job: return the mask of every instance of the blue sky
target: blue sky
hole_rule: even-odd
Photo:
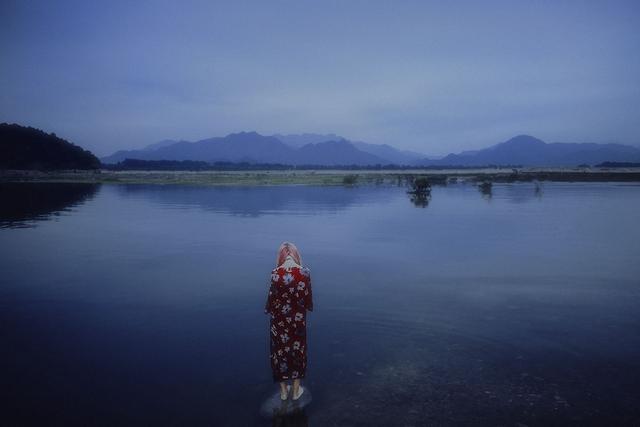
[[[250,129],[264,134],[314,132],[339,134],[351,139],[390,145],[436,155],[488,146],[524,132],[550,142],[615,142],[640,145],[640,1],[479,1],[461,2],[393,1],[206,1],[198,2],[132,1],[4,1],[0,3],[0,121],[15,122],[54,132],[103,156],[119,149],[138,148],[163,139],[195,140]]]

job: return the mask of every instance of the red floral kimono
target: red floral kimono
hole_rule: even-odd
[[[306,331],[306,310],[312,311],[313,307],[310,276],[309,268],[303,267],[295,267],[287,268],[280,266],[272,271],[270,288],[264,312],[271,314],[270,329],[270,356],[274,382],[278,382],[288,379],[305,378],[307,358]]]

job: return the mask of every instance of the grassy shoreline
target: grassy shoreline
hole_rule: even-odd
[[[0,182],[90,183],[182,185],[323,185],[396,184],[424,176],[434,185],[456,182],[518,182],[541,181],[576,182],[640,182],[640,168],[590,169],[584,168],[521,168],[517,169],[505,168],[482,169],[402,170],[278,170],[250,171],[113,171],[107,170],[83,171],[0,171]]]

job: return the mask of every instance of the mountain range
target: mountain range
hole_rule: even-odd
[[[260,163],[275,163],[295,165],[356,165],[360,166],[391,163],[389,160],[360,149],[345,139],[335,135],[325,136],[311,134],[297,135],[289,135],[287,138],[261,135],[255,132],[231,133],[224,137],[215,137],[194,142],[180,141],[162,141],[140,150],[120,151],[101,159],[105,163],[117,163],[127,158],[146,160],[195,160],[213,163],[218,161]]]
[[[618,144],[576,143],[547,143],[529,135],[520,135],[498,144],[483,149],[450,154],[440,159],[426,156],[420,153],[397,149],[389,145],[352,141],[334,134],[261,135],[255,132],[240,132],[221,137],[215,137],[194,142],[167,140],[152,144],[142,149],[119,151],[100,160],[105,163],[116,163],[128,158],[144,160],[190,160],[210,162],[276,163],[294,165],[344,166],[349,165],[365,166],[370,165],[443,166],[484,166],[491,165],[552,166],[567,166],[572,167],[582,164],[596,164],[607,161],[616,162],[640,162],[640,149],[633,146]]]
[[[450,154],[441,159],[433,160],[423,160],[419,164],[426,166],[466,166],[509,165],[558,167],[563,166],[576,166],[582,164],[594,165],[605,161],[620,162],[636,162],[640,160],[640,149],[632,146],[617,144],[577,143],[547,143],[534,137],[526,135],[519,135],[504,142],[481,150],[464,152],[457,154]]]

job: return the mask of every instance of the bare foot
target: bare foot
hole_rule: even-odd
[[[298,400],[302,395],[304,391],[304,388],[301,386],[299,386],[299,393],[296,394],[295,391],[293,395],[293,400]]]
[[[292,386],[288,385],[287,384],[286,391],[282,389],[281,390],[281,394],[280,396],[282,401],[284,401],[288,399],[288,395],[291,387]]]

